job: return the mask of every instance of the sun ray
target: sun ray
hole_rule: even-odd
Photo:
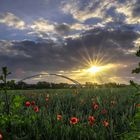
[[[84,81],[90,81],[95,83],[99,83],[112,82],[108,79],[112,76],[115,76],[115,72],[116,70],[119,66],[118,64],[114,64],[109,61],[113,58],[108,56],[111,56],[104,50],[101,51],[101,49],[97,50],[97,48],[95,51],[94,47],[90,49],[90,51],[85,48],[81,51],[80,50],[79,54],[81,57],[82,58],[76,61],[79,62],[79,69],[74,69],[72,73],[73,73],[73,78],[78,79],[81,81],[82,77],[84,77],[83,80]]]

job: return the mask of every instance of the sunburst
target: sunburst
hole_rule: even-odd
[[[74,76],[74,72],[73,74],[75,79],[76,79],[82,82],[86,81],[88,82],[101,83],[110,82],[109,79],[112,74],[114,77],[114,71],[115,73],[117,66],[118,68],[117,64],[115,64],[111,63],[111,57],[109,57],[109,54],[104,52],[100,50],[98,50],[98,52],[94,50],[92,50],[93,53],[89,52],[86,48],[83,55],[82,53],[81,55],[82,59],[80,60],[81,68],[77,70],[77,72]]]

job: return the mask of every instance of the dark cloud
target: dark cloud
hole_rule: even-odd
[[[138,61],[133,52],[136,50],[134,43],[140,36],[139,34],[140,28],[139,24],[140,20],[140,0],[113,0],[101,0],[97,1],[91,0],[39,0],[41,1],[33,0],[29,0],[24,2],[21,0],[15,0],[14,3],[9,0],[1,0],[0,9],[0,19],[0,67],[7,65],[14,73],[18,73],[15,77],[20,76],[27,76],[33,73],[38,73],[42,71],[56,72],[60,70],[69,71],[76,69],[84,68],[84,59],[89,57],[97,59],[98,55],[104,56],[103,62],[106,63],[121,64],[121,66],[128,65],[119,69],[118,68],[117,75],[119,77],[129,77],[131,71]]]
[[[107,59],[111,59],[107,62],[110,63],[119,63],[128,65],[132,63],[136,60],[134,56],[126,53],[128,49],[132,49],[134,46],[133,42],[140,36],[137,33],[133,31],[127,30],[122,31],[121,29],[113,30],[104,29],[98,28],[99,29],[95,29],[84,32],[79,38],[68,38],[63,45],[61,44],[60,46],[55,42],[51,40],[46,40],[48,41],[43,40],[37,41],[30,41],[26,40],[24,41],[16,41],[12,42],[13,46],[10,46],[11,56],[13,52],[12,50],[18,51],[19,55],[13,55],[12,57],[5,55],[0,52],[0,66],[5,65],[9,66],[14,72],[17,69],[21,69],[27,72],[26,74],[27,76],[29,71],[35,72],[48,71],[52,72],[56,72],[60,70],[70,70],[75,69],[79,67],[83,67],[82,65],[83,57],[87,57],[87,51],[89,56],[93,57],[97,56],[99,51],[101,51],[102,55],[108,54],[106,55]],[[122,50],[126,50],[126,52],[124,51]]]
[[[140,0],[137,0],[134,6],[132,13],[134,17],[140,17]]]
[[[68,34],[70,31],[70,26],[67,24],[59,24],[55,26],[55,29],[59,34],[64,35]]]

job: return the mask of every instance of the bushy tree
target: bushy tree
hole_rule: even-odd
[[[132,74],[139,74],[140,72],[140,62],[139,62],[137,67],[133,70],[132,69]],[[139,84],[134,82],[135,81],[130,80],[130,84],[136,88],[138,89],[139,92],[140,90],[140,85]],[[140,57],[140,46],[137,52],[136,51],[136,56],[139,57]],[[140,95],[140,93],[136,94],[139,95]]]
[[[140,73],[140,61],[138,65],[135,69],[132,70],[132,74],[136,74]],[[134,81],[130,80],[130,84],[139,90],[140,90],[140,88],[139,84],[135,83]],[[139,49],[136,53],[136,56],[139,57],[140,57],[140,46]]]

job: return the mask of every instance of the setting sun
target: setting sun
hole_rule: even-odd
[[[101,71],[102,69],[102,67],[100,66],[93,66],[91,67],[85,71],[93,74],[97,74],[96,73]]]
[[[83,71],[87,73],[94,74],[95,76],[95,74],[104,72],[109,70],[114,67],[116,66],[112,64],[108,64],[100,66],[94,65]]]

